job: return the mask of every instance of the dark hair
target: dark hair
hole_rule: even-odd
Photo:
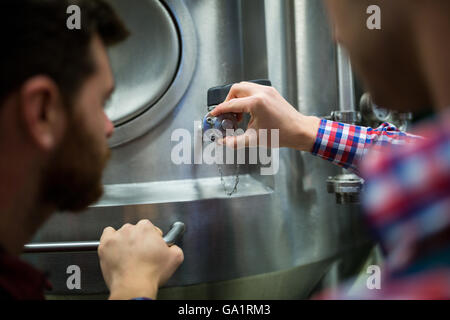
[[[24,82],[31,77],[42,74],[51,77],[58,86],[66,103],[70,103],[88,76],[95,72],[95,67],[90,50],[91,39],[97,33],[107,47],[123,40],[128,36],[128,32],[124,25],[109,4],[101,0],[0,0],[0,38],[3,44],[0,50],[0,103],[13,91],[19,89]],[[81,10],[81,29],[68,30],[67,19],[72,15],[67,13],[67,8],[73,4],[78,5]]]

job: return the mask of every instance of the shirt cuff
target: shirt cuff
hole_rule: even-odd
[[[356,162],[363,155],[365,146],[365,139],[366,133],[362,127],[322,119],[320,125],[315,142],[313,147],[312,154],[334,163],[346,169],[357,171]]]

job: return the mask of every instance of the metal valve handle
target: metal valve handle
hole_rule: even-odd
[[[216,141],[217,137],[225,137],[227,134],[227,130],[236,130],[238,125],[237,117],[234,113],[223,114],[216,117],[211,117],[210,112],[218,105],[225,101],[233,85],[232,83],[227,85],[210,88],[208,91],[207,102],[208,108],[208,114],[204,117],[202,126],[203,132],[207,137],[206,141]],[[259,79],[261,80],[252,80],[247,82],[249,82],[265,86],[271,86],[270,80]]]
[[[184,223],[182,222],[175,222],[172,226],[170,231],[165,235],[163,239],[167,244],[170,247],[174,245],[181,240],[184,234],[186,228]]]
[[[85,241],[83,242],[65,242],[43,243],[29,244],[25,245],[23,253],[46,253],[69,252],[76,252],[97,251],[100,241]],[[181,222],[175,222],[172,226],[170,231],[163,238],[169,247],[172,246],[180,240],[184,234],[185,230],[185,224]]]

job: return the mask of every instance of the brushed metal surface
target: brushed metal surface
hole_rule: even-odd
[[[81,241],[98,239],[105,226],[121,227],[124,223],[135,223],[146,217],[166,231],[174,221],[183,221],[188,226],[181,245],[185,254],[185,261],[166,287],[172,287],[201,284],[249,277],[296,268],[310,271],[298,274],[300,286],[291,285],[301,291],[292,297],[304,297],[319,283],[331,264],[342,254],[367,243],[368,237],[362,225],[358,205],[337,206],[333,195],[326,192],[326,178],[338,174],[339,168],[310,154],[284,149],[280,150],[280,170],[276,176],[261,177],[258,165],[241,166],[241,174],[248,179],[248,185],[231,198],[219,196],[219,187],[207,189],[214,194],[206,197],[192,191],[188,197],[175,186],[200,181],[214,184],[218,179],[217,167],[205,165],[175,165],[169,160],[172,147],[171,136],[174,129],[183,128],[194,133],[194,121],[199,121],[205,113],[207,88],[248,79],[268,78],[279,91],[304,114],[327,115],[338,106],[338,95],[336,67],[336,47],[332,42],[321,1],[313,0],[166,0],[167,7],[171,10],[180,29],[188,38],[181,37],[183,55],[189,50],[193,64],[181,64],[176,77],[183,79],[182,85],[176,80],[158,103],[164,103],[160,109],[153,107],[139,117],[118,128],[119,137],[111,145],[121,144],[114,148],[111,161],[104,175],[104,184],[114,189],[135,184],[161,187],[160,196],[141,189],[146,199],[138,201],[124,191],[113,206],[96,205],[80,215],[60,214],[53,216],[35,237],[34,242],[67,241]],[[26,259],[45,271],[49,271],[54,285],[54,294],[90,294],[106,292],[95,253],[59,253],[26,255]],[[83,274],[81,291],[71,291],[66,288],[67,267],[73,264],[79,265]],[[239,295],[231,289],[220,297],[234,298]],[[320,265],[320,272],[312,272],[309,265]],[[205,290],[205,298],[217,295],[212,291]],[[231,167],[224,170],[229,176],[234,171]],[[167,188],[168,197],[164,198],[163,186]],[[151,118],[152,124],[150,132],[147,121]],[[255,292],[253,298],[261,297]],[[112,195],[106,194],[104,200]]]
[[[111,147],[115,147],[131,141],[145,134],[159,124],[171,114],[185,94],[191,82],[197,63],[197,39],[195,27],[190,12],[183,1],[173,0],[134,0],[140,3],[151,2],[158,6],[164,5],[167,11],[171,14],[173,22],[176,27],[178,34],[180,56],[177,70],[174,78],[168,89],[153,105],[138,116],[116,127],[114,136],[110,139],[109,143]],[[159,60],[150,61],[144,56],[136,56],[133,50],[140,50],[133,47],[134,43],[131,43],[129,50],[124,43],[127,52],[117,58],[119,64],[129,59],[133,65],[132,69],[136,70],[135,74],[146,74],[147,70],[142,67],[150,64],[154,68],[163,67],[165,71],[161,74],[167,73],[166,64],[172,62],[170,57],[177,52],[167,52],[168,57],[163,56],[159,56]],[[124,11],[140,16],[139,10],[141,5],[133,5],[126,1],[114,0],[121,5],[125,7]],[[137,26],[140,34],[149,28],[153,31],[159,32],[159,26],[151,21],[147,21],[142,25]],[[135,78],[135,75],[130,71],[131,76],[127,76],[126,70],[119,73],[125,77]],[[148,50],[152,52],[161,43],[155,42]],[[143,100],[148,100],[148,94],[143,92]],[[152,74],[148,76],[153,80],[156,76]],[[173,32],[168,32],[173,41]],[[127,106],[128,102],[126,100],[123,105]],[[166,21],[169,28],[170,23]],[[166,40],[161,41],[164,44]],[[133,99],[141,99],[137,97]]]
[[[160,1],[144,0],[109,0],[109,2],[121,16],[130,32],[130,37],[123,43],[109,49],[109,54],[116,83],[116,89],[106,108],[106,113],[116,126],[120,125],[138,116],[154,105],[164,94],[172,83],[178,69],[181,52],[177,28],[169,12]]]

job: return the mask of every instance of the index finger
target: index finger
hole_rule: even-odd
[[[103,231],[102,235],[100,239],[100,242],[104,241],[115,233],[117,231],[114,228],[110,227],[106,227]]]
[[[235,84],[232,86],[224,102],[226,102],[236,98],[242,98],[246,97],[251,96],[258,93],[263,89],[266,87],[264,86],[249,82],[240,82],[242,83]]]
[[[244,113],[250,113],[250,112],[255,102],[252,96],[249,97],[232,99],[232,100],[225,102],[219,105],[213,110],[210,113],[210,115],[215,117],[226,113],[237,113],[235,114]]]

